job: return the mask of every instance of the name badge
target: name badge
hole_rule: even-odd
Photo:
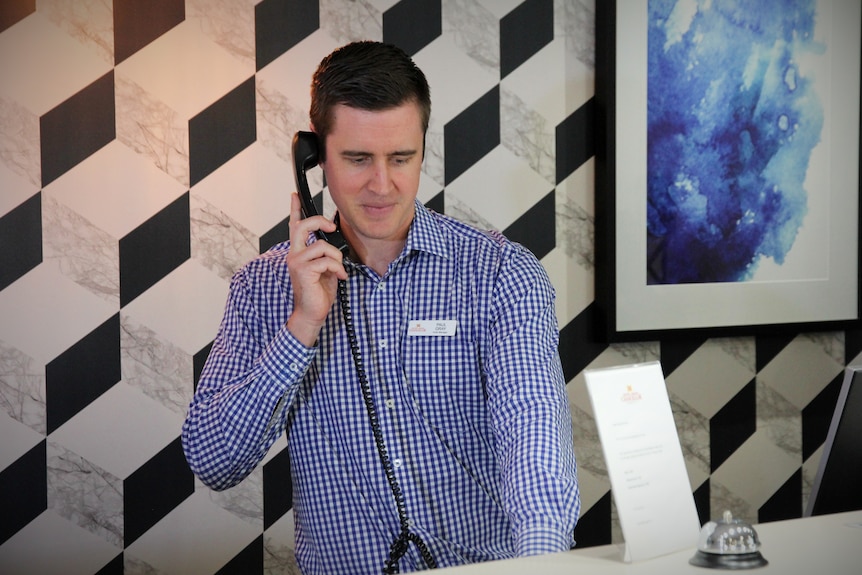
[[[408,327],[407,336],[443,336],[450,337],[455,335],[457,326],[457,320],[411,320]]]

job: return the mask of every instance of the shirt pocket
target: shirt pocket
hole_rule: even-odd
[[[411,395],[411,407],[433,427],[439,430],[459,432],[477,424],[477,418],[484,418],[485,403],[477,345],[473,342],[456,336],[452,337],[406,337],[405,365],[407,390]]]

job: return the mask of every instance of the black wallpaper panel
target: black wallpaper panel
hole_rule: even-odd
[[[442,9],[440,0],[402,0],[383,13],[383,41],[396,45],[412,56],[442,34]]]
[[[319,3],[315,0],[264,0],[255,5],[255,35],[256,69],[260,70],[319,28],[320,22]]]
[[[527,0],[516,7],[502,18],[500,22],[500,77],[504,78],[553,40],[554,36],[554,0]]]
[[[0,521],[0,545],[6,541],[47,508],[47,455],[46,440],[43,440],[16,461],[0,472],[0,507],[3,511]]]
[[[119,244],[120,260],[119,264],[120,278],[120,305],[125,306],[191,257],[191,235],[189,194],[186,193],[143,223],[120,240]]]
[[[520,243],[529,249],[539,259],[543,258],[556,246],[556,231],[555,220],[556,196],[553,190],[524,213],[504,231],[504,235],[516,242]]]
[[[8,286],[42,262],[43,255],[42,248],[42,227],[41,204],[42,194],[38,193],[28,199],[5,215],[0,218],[0,291]]]
[[[120,352],[120,314],[116,314],[49,363],[45,368],[46,382],[47,425],[49,434],[74,416],[109,389],[121,379]]]
[[[0,3],[0,33],[36,11],[36,4],[35,0],[5,0]]]
[[[116,138],[114,72],[111,71],[45,114],[40,120],[42,181],[44,187],[89,156]]]
[[[255,78],[251,77],[194,117],[189,120],[189,168],[192,187],[255,141],[256,137],[255,90]]]
[[[118,64],[178,24],[185,20],[185,0],[114,0],[113,5],[114,31],[114,54],[115,64]]]
[[[447,185],[496,147],[500,142],[500,87],[496,86],[447,123],[444,129],[445,163],[445,181]]]
[[[124,511],[124,544],[126,548],[180,503],[194,493],[194,477],[189,468],[182,450],[180,438],[178,437],[127,478],[123,485]]]

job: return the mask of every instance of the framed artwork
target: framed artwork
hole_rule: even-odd
[[[709,2],[705,0],[617,0],[596,3],[596,305],[600,335],[605,342],[653,339],[700,334],[710,336],[844,329],[860,324],[860,32],[862,25],[861,3],[836,0],[789,0],[782,2]]]

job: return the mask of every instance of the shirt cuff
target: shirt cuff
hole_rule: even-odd
[[[275,379],[281,382],[286,387],[298,381],[304,376],[317,352],[317,347],[308,348],[298,341],[285,326],[271,342],[268,348],[261,357],[262,367]]]
[[[522,529],[516,536],[515,546],[517,556],[524,556],[536,555],[566,551],[570,549],[572,545],[572,538],[570,534],[560,532],[560,531],[551,527],[543,526],[533,526],[533,527]]]

